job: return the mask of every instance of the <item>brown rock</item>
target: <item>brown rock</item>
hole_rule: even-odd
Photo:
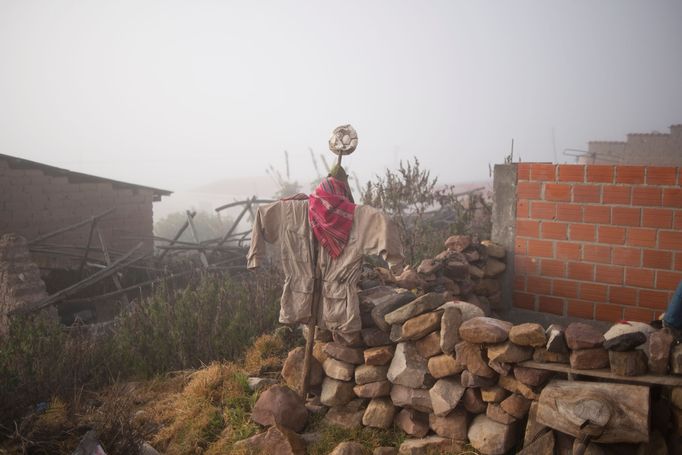
[[[298,394],[286,386],[278,385],[274,385],[261,394],[253,408],[251,415],[251,419],[255,422],[264,426],[268,426],[277,424],[296,432],[302,431],[306,424],[308,414],[304,404]]]
[[[324,420],[331,424],[335,425],[348,430],[359,428],[362,426],[362,419],[365,409],[365,400],[359,399],[354,399],[345,405],[332,407],[325,415]]]
[[[398,344],[387,374],[388,380],[395,384],[399,384],[408,387],[417,388],[428,387],[433,384],[433,380],[428,373],[427,366],[427,361],[419,355],[413,343],[404,342]]]
[[[482,399],[481,394],[479,388],[467,388],[464,393],[461,400],[463,404],[465,409],[469,412],[473,414],[480,414],[485,413],[487,408],[487,404]]]
[[[355,370],[355,382],[360,385],[369,383],[382,381],[387,379],[388,366],[384,365],[385,366],[359,365]]]
[[[454,378],[439,379],[429,391],[433,413],[438,416],[445,416],[455,409],[463,395],[466,389]]]
[[[502,424],[509,425],[514,423],[518,420],[504,411],[499,404],[493,403],[488,403],[486,412],[486,416],[492,420]]]
[[[674,338],[667,329],[662,329],[653,333],[649,337],[648,349],[647,353],[648,357],[648,365],[649,369],[652,374],[666,374],[670,363],[670,356],[671,350],[674,340]]]
[[[433,274],[442,269],[443,263],[440,261],[432,259],[423,259],[417,269],[418,274],[428,275]]]
[[[573,350],[570,356],[570,362],[571,368],[578,369],[592,369],[609,368],[609,356],[608,351],[603,348],[598,347],[589,349]]]
[[[437,416],[434,414],[429,414],[429,427],[439,436],[451,439],[463,441],[467,439],[468,415],[464,409],[458,408],[445,416]]]
[[[459,329],[463,321],[461,309],[454,306],[450,306],[446,304],[442,307],[444,311],[441,321],[440,340],[440,347],[443,352],[447,353],[451,353],[454,351],[456,344],[460,342]]]
[[[452,251],[445,260],[444,265],[445,267],[443,273],[449,278],[462,283],[462,280],[467,280],[469,277],[469,265],[464,255],[453,252]],[[466,286],[459,289],[463,292],[467,290]]]
[[[356,365],[364,364],[363,350],[349,347],[336,343],[327,343],[325,347],[325,352],[331,357],[340,361]]]
[[[356,397],[353,391],[354,384],[351,382],[337,380],[327,377],[325,377],[322,384],[322,388],[320,398],[320,400],[323,405],[331,407],[344,405],[348,403]]]
[[[600,331],[591,325],[577,322],[569,324],[565,331],[565,335],[567,346],[572,350],[577,350],[601,347],[604,341],[604,338]]]
[[[360,443],[356,442],[347,441],[339,444],[334,448],[330,455],[364,455],[365,451],[364,447]]]
[[[355,395],[361,398],[376,398],[390,395],[391,384],[389,381],[385,380],[386,381],[376,382],[360,385],[356,385],[353,389]]]
[[[430,312],[412,318],[405,321],[402,327],[402,339],[411,341],[420,339],[439,328],[443,310]]]
[[[281,374],[286,384],[291,388],[295,390],[300,390],[301,386],[304,356],[305,355],[303,347],[298,347],[291,351],[290,351],[284,363]],[[322,384],[323,374],[322,365],[314,358],[311,361],[310,385],[314,386]]]
[[[465,365],[470,372],[479,376],[488,377],[492,378],[496,376],[496,373],[483,358],[483,354],[479,345],[470,343],[464,341],[459,343],[455,346],[456,358],[459,363]]]
[[[360,331],[354,332],[332,332],[333,341],[339,344],[350,347],[364,347]]]
[[[395,349],[394,347],[389,345],[390,346],[381,346],[373,348],[368,349],[364,351],[364,358],[365,364],[378,366],[385,365],[389,363],[393,357]]]
[[[512,365],[508,363],[500,362],[493,360],[488,361],[488,366],[497,373],[502,376],[506,376],[510,374],[512,370]]]
[[[405,269],[396,279],[396,283],[400,288],[412,290],[418,288],[422,288],[426,285],[424,281],[417,272],[416,270],[410,269]]]
[[[428,389],[415,389],[406,387],[399,385],[394,385],[391,389],[390,396],[393,403],[399,407],[405,407],[428,413],[432,412],[432,408],[430,394]]]
[[[535,348],[533,355],[533,360],[538,362],[547,363],[569,363],[570,359],[568,353],[551,352],[544,348]]]
[[[305,455],[305,443],[299,435],[279,425],[275,425],[269,428],[267,432],[261,433],[244,440],[238,442],[233,445],[234,451],[243,451],[247,453],[258,453],[278,455]]]
[[[547,351],[555,353],[568,353],[568,348],[566,344],[565,331],[563,327],[557,324],[551,324],[547,329],[545,333],[547,340],[546,347]]]
[[[480,242],[485,248],[486,254],[490,257],[501,259],[505,258],[506,252],[504,247],[499,244],[493,242],[489,240],[484,240]]]
[[[416,342],[416,346],[417,350],[421,356],[428,359],[428,358],[441,353],[440,342],[441,337],[439,331],[435,331],[430,333]]]
[[[521,383],[515,379],[511,376],[500,376],[498,383],[499,386],[511,392],[520,394],[526,398],[530,400],[536,400],[540,397],[534,390],[526,385]]]
[[[480,376],[475,375],[468,371],[469,370],[464,370],[461,374],[461,385],[468,388],[489,387],[494,386],[496,382],[496,378],[488,378]]]
[[[546,345],[546,338],[545,331],[541,325],[536,323],[526,323],[514,326],[510,330],[509,335],[509,339],[515,344],[522,346],[542,347]]]
[[[682,374],[682,345],[676,345],[672,350],[670,358],[670,362],[671,370],[673,374]]]
[[[500,292],[500,284],[498,280],[489,278],[485,278],[475,283],[474,291],[477,295],[484,296],[491,296],[496,294]]]
[[[394,447],[378,447],[373,450],[372,455],[398,455],[398,449]]]
[[[514,377],[521,383],[531,387],[536,387],[544,385],[553,375],[554,373],[550,371],[524,367],[520,366],[514,366]]]
[[[463,451],[465,447],[465,443],[461,441],[455,441],[437,436],[430,436],[420,439],[406,439],[401,445],[399,451],[399,455],[418,455],[440,453],[459,453]]]
[[[488,346],[487,353],[490,360],[503,363],[519,363],[532,358],[533,354],[533,348],[525,346],[519,346],[509,341],[499,344]]]
[[[524,418],[528,413],[532,401],[518,394],[512,394],[500,403],[501,408],[508,414],[518,419]]]
[[[494,277],[500,274],[506,270],[506,266],[503,262],[493,259],[489,258],[486,263],[485,270],[485,276],[490,277]]]
[[[326,354],[325,349],[327,342],[315,342],[313,348],[313,356],[319,363],[321,368],[322,363],[330,357]],[[300,347],[301,351],[302,353],[304,348]]]
[[[531,405],[529,411],[528,418],[524,435],[524,447],[530,446],[533,441],[537,439],[537,437],[541,432],[547,428],[547,427],[537,422],[538,401],[531,402]]]
[[[464,340],[471,343],[486,344],[502,343],[508,338],[508,334],[513,324],[508,322],[486,317],[475,317],[462,323],[459,330],[460,337]]]
[[[337,380],[346,381],[350,381],[353,379],[354,375],[355,366],[349,363],[344,362],[337,360],[333,358],[328,358],[322,365],[324,372],[327,376]]]
[[[470,264],[469,267],[469,272],[471,276],[480,279],[484,278],[485,274],[484,270],[480,268]]]
[[[392,343],[398,343],[404,341],[405,341],[402,334],[402,325],[400,324],[395,324],[397,325],[392,325],[390,330],[389,337]]]
[[[384,318],[385,322],[390,325],[401,324],[412,318],[434,310],[444,303],[443,296],[438,293],[428,293],[387,314]]]
[[[517,453],[517,455],[554,455],[555,442],[554,433],[553,431],[547,431],[536,440],[532,442],[528,446],[524,445],[524,449]]]
[[[372,328],[361,329],[361,336],[363,340],[364,344],[370,347],[375,347],[389,345],[392,343],[387,332],[385,332],[378,328],[372,327]]]
[[[429,432],[428,415],[414,410],[404,409],[397,414],[395,421],[396,425],[406,433],[411,436],[422,438]]]
[[[395,407],[389,398],[376,398],[371,400],[367,408],[363,417],[363,425],[376,428],[388,429],[392,425],[396,410]]]
[[[429,358],[427,366],[430,374],[436,379],[438,379],[460,373],[466,368],[451,355],[444,354]]]
[[[371,311],[371,317],[378,329],[379,329],[385,332],[390,332],[390,325],[385,320],[385,316],[390,313],[413,301],[416,297],[412,292],[403,292],[394,294],[377,303]],[[400,286],[406,289],[412,289],[413,287]],[[415,271],[412,272],[419,278]]]
[[[448,250],[460,253],[469,247],[472,243],[470,235],[454,235],[445,240],[445,246]]]
[[[487,403],[498,403],[505,399],[509,394],[509,392],[499,386],[495,385],[496,386],[481,388],[481,396],[483,400]]]
[[[647,370],[647,359],[645,353],[641,350],[635,350],[633,351],[609,351],[609,361],[611,372],[623,376],[636,376],[646,374]]]
[[[472,446],[478,451],[487,455],[503,455],[513,447],[517,443],[515,425],[505,425],[494,421],[484,415],[477,415],[474,419],[469,428],[468,433],[468,438]]]

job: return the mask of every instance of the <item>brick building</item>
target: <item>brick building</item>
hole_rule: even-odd
[[[79,222],[113,208],[113,212],[102,219],[98,226],[108,248],[117,251],[125,251],[133,247],[138,241],[126,237],[151,236],[153,232],[153,202],[160,200],[162,196],[171,195],[170,191],[128,183],[67,170],[11,156],[0,154],[0,234],[13,233],[23,236],[29,241],[41,235]],[[61,234],[52,241],[61,245],[86,245],[90,228],[84,227]],[[54,258],[42,257],[36,258],[41,266]],[[59,267],[66,267],[76,261],[64,262],[60,260]],[[146,241],[145,248],[150,251],[153,247],[152,241]]]

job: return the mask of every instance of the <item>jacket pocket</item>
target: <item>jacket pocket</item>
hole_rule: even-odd
[[[347,305],[348,301],[347,288],[346,284],[333,281],[324,281],[322,288],[323,312],[322,318],[328,329],[334,330],[347,321],[348,317],[348,310]]]
[[[296,275],[286,277],[283,289],[279,319],[281,323],[289,324],[294,323],[305,323],[310,319],[313,296],[313,287],[314,281],[312,277]]]

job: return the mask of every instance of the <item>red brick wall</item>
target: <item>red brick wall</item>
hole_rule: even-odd
[[[151,190],[125,188],[109,183],[81,183],[75,182],[64,176],[51,176],[38,169],[14,169],[5,161],[0,158],[0,234],[14,232],[30,240],[40,235],[78,222],[115,207],[115,212],[100,221],[99,227],[108,246],[111,250],[126,251],[139,241],[121,239],[130,235],[151,235],[153,230],[153,195]],[[50,239],[50,243],[86,245],[90,227],[86,226]],[[152,248],[150,241],[146,247]]]
[[[682,173],[679,168],[669,167],[602,165],[561,165],[520,162],[518,166],[514,286],[513,303],[515,307],[560,315],[607,321],[624,319],[650,321],[664,311],[675,288],[682,277]]]

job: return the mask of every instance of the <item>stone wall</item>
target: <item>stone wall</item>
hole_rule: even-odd
[[[627,141],[592,141],[588,143],[588,154],[579,159],[580,164],[637,164],[663,166],[682,166],[682,125],[672,125],[669,133],[641,133],[627,134]]]

